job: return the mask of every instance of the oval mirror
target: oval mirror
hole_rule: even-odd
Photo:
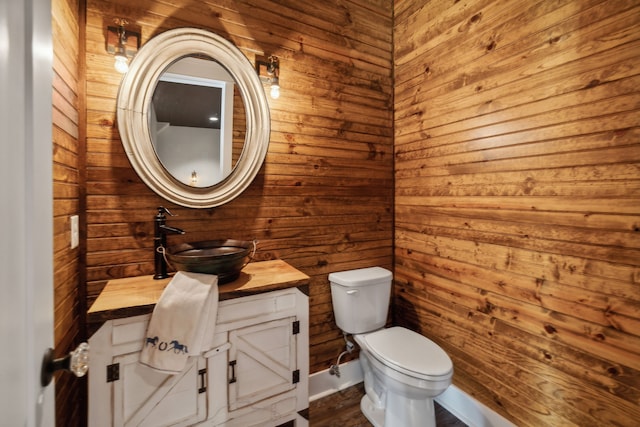
[[[138,175],[154,192],[174,203],[193,208],[208,208],[227,203],[242,193],[257,175],[267,153],[270,130],[269,108],[261,82],[252,65],[239,49],[225,39],[208,31],[192,28],[180,28],[165,32],[153,38],[139,50],[121,84],[117,102],[118,127],[125,152]]]

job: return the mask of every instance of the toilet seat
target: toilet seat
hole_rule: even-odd
[[[362,338],[366,343],[371,355],[390,368],[409,376],[430,381],[437,381],[452,375],[453,365],[451,359],[437,344],[425,337],[408,329],[400,327],[393,327],[363,335]]]

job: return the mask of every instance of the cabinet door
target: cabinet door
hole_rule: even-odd
[[[229,386],[228,403],[230,412],[242,408],[270,397],[284,393],[295,388],[298,372],[296,366],[296,342],[297,334],[295,317],[285,318],[230,331],[229,340],[231,346],[229,354]]]
[[[193,424],[206,418],[206,389],[205,384],[206,362],[204,358],[190,358],[184,371],[176,375],[169,375],[161,373],[139,363],[139,352],[113,357],[114,364],[119,364],[119,379],[113,383],[113,402],[114,406],[113,421],[113,426],[180,426]]]

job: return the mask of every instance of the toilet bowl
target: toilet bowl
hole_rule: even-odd
[[[375,427],[411,427],[415,426],[428,427],[435,426],[435,419],[433,398],[444,392],[452,382],[453,366],[449,357],[438,345],[419,334],[401,327],[394,327],[367,334],[359,334],[354,337],[361,350],[360,359],[365,377],[365,387],[366,393],[361,402],[362,411]]]
[[[451,383],[453,372],[453,365],[450,358],[436,343],[413,331],[402,327],[385,328],[391,287],[391,271],[378,267],[345,271],[330,274],[332,301],[337,325],[345,333],[353,334],[356,342],[361,347],[360,359],[364,374],[365,395],[361,402],[361,410],[374,427],[435,427],[435,419],[433,398],[444,392]]]

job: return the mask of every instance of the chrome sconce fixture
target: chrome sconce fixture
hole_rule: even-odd
[[[118,18],[113,21],[118,26],[107,26],[106,51],[115,56],[115,68],[119,73],[127,73],[129,59],[134,57],[140,46],[140,33],[126,30],[125,27],[128,23],[124,18]]]
[[[270,89],[270,95],[274,100],[280,97],[279,74],[279,62],[278,57],[272,55],[267,58],[263,57],[256,57],[256,70],[263,84],[269,85]]]

